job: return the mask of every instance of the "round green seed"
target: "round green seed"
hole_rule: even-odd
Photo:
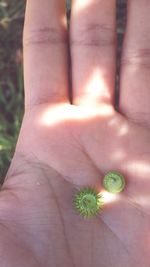
[[[104,177],[103,181],[103,185],[106,190],[111,193],[119,193],[123,191],[125,186],[125,180],[123,176],[119,172],[115,171],[110,171],[112,172],[108,172]]]
[[[94,188],[87,187],[82,189],[77,192],[74,198],[74,207],[77,212],[82,216],[85,218],[90,218],[97,215],[98,213],[101,209],[103,205],[103,199],[102,194],[101,194]]]

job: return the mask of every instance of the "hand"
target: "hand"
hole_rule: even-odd
[[[0,195],[0,246],[2,266],[21,267],[50,267],[60,266],[65,267],[79,266],[86,267],[121,267],[148,267],[150,263],[149,255],[150,245],[149,227],[150,223],[150,206],[149,201],[150,179],[150,110],[149,103],[150,97],[149,82],[150,50],[149,46],[150,30],[149,16],[150,2],[129,0],[127,29],[123,47],[120,89],[119,112],[115,110],[114,96],[116,43],[115,38],[116,27],[115,22],[115,1],[84,1],[74,0],[72,4],[72,14],[70,26],[70,44],[72,71],[72,106],[69,99],[69,77],[67,35],[65,13],[65,1],[47,0],[28,0],[27,4],[24,34],[24,63],[25,85],[25,113],[14,157]],[[94,186],[102,190],[102,179],[105,173],[111,170],[120,171],[125,177],[127,185],[124,191],[116,196],[104,193],[105,205],[102,212],[95,218],[86,221],[73,210],[72,199],[77,189],[87,185]]]

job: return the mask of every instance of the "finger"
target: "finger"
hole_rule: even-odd
[[[150,124],[150,86],[149,88],[150,80],[150,19],[149,15],[150,5],[150,1],[144,0],[128,0],[128,13],[126,34],[125,36],[123,53],[122,58],[121,78],[120,89],[120,101],[119,105],[120,107],[120,111],[124,114],[130,119],[143,124]]]
[[[68,79],[67,75],[68,71],[67,54],[67,34],[65,14],[65,0],[50,0],[29,0],[27,1],[23,41],[24,45],[24,65],[25,87],[25,98],[26,106],[30,106],[44,103],[49,102],[53,103],[63,101],[68,101]]]
[[[115,80],[116,60],[115,62],[116,54],[116,0],[111,0],[107,1],[103,0],[91,1],[87,1],[73,0],[72,5],[72,10],[70,30],[71,57],[72,63],[72,78],[73,98],[73,102],[78,105],[91,105],[111,103],[111,105],[114,101],[114,88]]]

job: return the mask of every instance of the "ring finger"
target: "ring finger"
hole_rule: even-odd
[[[144,0],[128,0],[128,6],[127,27],[125,36],[123,53],[122,58],[121,78],[120,91],[120,100],[119,107],[120,105],[120,110],[126,117],[139,123],[146,125],[150,125],[150,61],[150,18],[149,14],[150,6],[150,1]]]

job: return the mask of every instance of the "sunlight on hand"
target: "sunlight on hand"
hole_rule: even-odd
[[[108,192],[104,190],[102,191],[101,192],[103,196],[103,200],[104,204],[115,202],[119,200],[119,195],[117,194],[113,194]]]
[[[47,108],[42,112],[38,122],[39,124],[47,126],[58,124],[59,122],[70,121],[68,120],[75,121],[88,120],[97,116],[105,117],[113,115],[114,111],[112,107],[107,105],[104,105],[99,108],[85,107],[84,108],[79,106],[72,105],[64,103],[59,105],[58,105],[51,107],[53,106],[51,106]]]
[[[107,83],[105,78],[105,74],[104,74],[102,69],[98,68],[95,68],[84,86],[85,89],[84,94],[79,96],[79,101],[77,98],[77,103],[82,104],[82,106],[88,106],[86,105],[94,106],[98,105],[103,102],[104,103],[106,103],[110,101],[110,92],[109,92]]]
[[[120,117],[114,116],[116,117],[112,117],[112,120],[111,118],[108,124],[111,128],[116,129],[117,133],[117,135],[121,137],[127,135],[129,132],[129,125],[128,121],[122,118],[121,119],[120,121]]]
[[[79,0],[76,0],[74,6],[74,13],[77,13],[83,9],[84,9],[94,1],[92,0],[81,0],[83,1]]]
[[[132,172],[136,171],[136,180],[139,177],[141,181],[142,177],[145,179],[145,178],[149,179],[150,175],[150,166],[149,162],[143,161],[140,159],[138,160],[134,160],[124,163],[126,164],[126,168],[130,169],[131,173]]]

